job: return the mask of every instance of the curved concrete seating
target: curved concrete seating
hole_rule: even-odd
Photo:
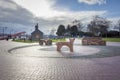
[[[52,40],[46,40],[45,46],[46,45],[52,45]]]
[[[52,45],[52,40],[48,39],[48,40],[41,39],[40,41],[39,39],[39,45],[43,45],[45,42],[45,45]]]
[[[83,38],[82,41],[82,45],[106,45],[106,41],[102,40],[102,38],[100,37],[85,37],[87,38]]]
[[[70,51],[73,52],[73,43],[75,39],[76,38],[72,38],[68,40],[71,42],[58,42],[56,43],[57,47],[57,51],[60,51],[63,46],[65,46],[69,47]]]

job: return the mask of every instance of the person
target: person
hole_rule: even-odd
[[[7,36],[6,40],[8,41],[9,39]]]
[[[8,41],[10,37],[10,35],[8,35],[6,39]]]

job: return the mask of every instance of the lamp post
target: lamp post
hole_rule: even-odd
[[[6,31],[7,27],[3,27],[3,39],[5,35],[5,29]]]
[[[1,27],[0,28],[2,28],[3,34],[2,32],[3,36],[3,40],[4,39],[5,33],[5,29],[6,31],[7,27]]]

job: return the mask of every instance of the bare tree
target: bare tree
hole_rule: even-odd
[[[73,23],[73,25],[76,25],[78,29],[79,32],[81,32],[83,28],[82,24],[80,20],[74,20]]]
[[[110,21],[104,18],[97,16],[95,16],[91,22],[90,23],[89,25],[88,23],[88,28],[90,32],[94,34],[96,36],[100,36],[101,34],[101,37],[103,33],[107,33],[108,30],[107,30],[109,27]]]

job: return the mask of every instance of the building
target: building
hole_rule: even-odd
[[[35,32],[34,30],[31,34],[31,40],[34,41],[39,41],[37,40],[43,39],[43,32],[38,29],[38,25],[39,24],[35,25]]]

